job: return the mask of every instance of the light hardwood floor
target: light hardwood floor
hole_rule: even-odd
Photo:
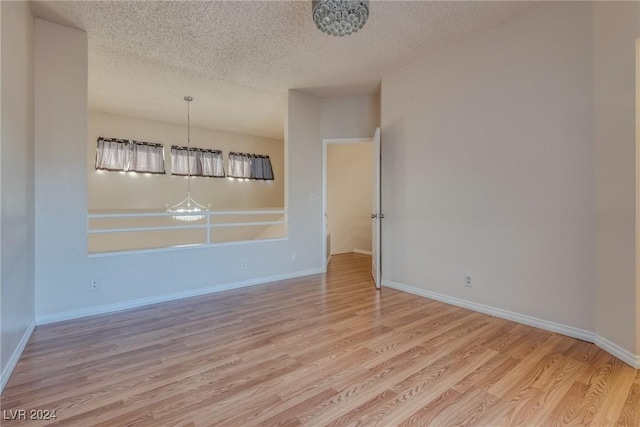
[[[58,425],[87,426],[161,426],[346,425],[414,426],[437,425],[504,426],[607,425],[640,426],[640,373],[591,344],[585,342],[389,289],[376,292],[370,278],[370,257],[357,254],[334,256],[328,273],[146,307],[125,312],[37,327],[1,399],[3,414],[20,409],[56,410]],[[47,425],[51,422],[1,420],[2,426]]]

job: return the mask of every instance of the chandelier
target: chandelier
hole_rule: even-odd
[[[336,36],[342,36],[354,33],[361,29],[365,24],[369,15],[369,0],[314,0],[312,3],[312,15],[318,29],[328,34]]]
[[[183,100],[187,101],[187,197],[181,202],[173,206],[165,205],[168,212],[172,214],[172,218],[183,221],[196,221],[204,218],[209,210],[209,207],[201,205],[191,198],[191,192],[190,184],[191,180],[191,162],[190,139],[190,103],[194,99],[190,96],[185,96]]]

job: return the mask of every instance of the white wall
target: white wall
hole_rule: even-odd
[[[320,105],[320,131],[322,139],[363,138],[372,137],[375,132],[376,128],[380,126],[380,93],[367,95],[325,98],[318,98]],[[336,247],[333,240],[335,236],[331,236],[327,241],[327,258]],[[338,242],[337,247],[341,247],[342,243]],[[328,224],[332,224],[330,218]],[[352,248],[351,250],[363,248]],[[328,233],[332,232],[327,228]]]
[[[380,126],[380,94],[367,95],[329,98],[320,98],[321,133],[322,138],[353,138],[372,137],[376,128]]]
[[[561,325],[561,329],[586,337],[632,364],[640,361],[640,300],[636,275],[635,210],[636,185],[634,120],[635,44],[640,32],[640,4],[636,2],[548,3],[519,18],[463,42],[439,54],[384,77],[382,85],[383,151],[383,202],[387,216],[383,229],[383,274],[385,279],[467,302],[510,311]],[[474,275],[474,288],[462,287],[465,272]]]
[[[593,40],[594,124],[594,154],[596,217],[596,330],[598,335],[640,356],[640,330],[634,331],[640,318],[635,301],[638,291],[636,282],[635,225],[637,213],[635,209],[636,185],[635,154],[636,147],[635,130],[635,82],[636,40],[640,35],[640,2],[594,2],[593,7]]]
[[[546,4],[506,24],[487,31],[385,77],[382,82],[383,205],[386,216],[383,225],[383,278],[405,285],[586,330],[595,330],[594,231],[593,114],[591,46],[591,5],[586,3]],[[472,274],[474,288],[463,286],[464,274]]]
[[[86,165],[91,156],[87,150],[86,33],[37,20],[36,41],[36,204],[38,211],[36,222],[36,310],[39,322],[48,322],[183,296],[322,271],[324,261],[321,252],[322,184],[322,134],[320,98],[290,90],[288,114],[285,120],[285,206],[289,214],[288,238],[275,241],[152,253],[87,258],[86,228],[88,197]],[[97,292],[88,292],[89,279],[97,279],[101,289]],[[248,261],[248,268],[240,269],[242,259]],[[56,210],[52,206],[65,206],[64,211]]]
[[[636,317],[620,315],[633,323],[601,325],[595,309],[608,316],[609,304],[634,295],[628,291],[628,262],[624,259],[619,277],[610,270],[615,260],[602,260],[596,246],[604,234],[600,221],[607,223],[620,212],[623,231],[633,236],[626,202],[616,198],[608,213],[595,208],[608,208],[608,199],[599,199],[612,182],[623,183],[623,193],[628,193],[629,163],[611,164],[620,154],[617,140],[611,158],[598,158],[598,135],[604,135],[614,117],[602,113],[611,97],[593,97],[615,69],[591,70],[606,41],[628,39],[635,24],[625,19],[619,34],[599,38],[593,28],[609,19],[586,3],[546,4],[512,22],[490,30],[382,79],[383,198],[387,217],[383,231],[383,277],[458,298],[529,315],[581,329],[600,332],[628,350],[633,352]],[[146,301],[219,289],[232,285],[320,271],[324,260],[321,251],[321,138],[356,137],[371,125],[333,132],[327,115],[339,111],[320,98],[290,90],[285,128],[286,175],[285,194],[290,215],[289,239],[267,243],[86,259],[86,209],[87,205],[86,34],[37,20],[36,29],[36,312],[42,322],[93,313]],[[602,304],[595,299],[613,277],[623,281],[610,289],[619,296]],[[475,287],[470,289],[461,286],[464,273],[473,274]],[[101,291],[88,292],[88,278],[99,279]],[[626,67],[628,50],[613,62]],[[622,151],[633,158],[625,133]],[[247,259],[250,267],[241,271],[239,259]],[[629,88],[626,70],[619,87]],[[613,229],[626,249],[627,238]],[[627,128],[627,110],[620,119]],[[5,161],[3,128],[3,166]]]
[[[349,144],[327,144],[327,230],[331,237],[331,254],[337,254],[349,252],[356,250],[371,251],[371,220],[370,216],[372,207],[372,143],[351,143]]]
[[[0,249],[1,266],[0,287],[1,314],[0,325],[0,365],[1,369],[0,390],[4,387],[34,325],[34,171],[33,153],[34,147],[34,89],[33,84],[34,20],[27,2],[1,2],[0,6],[1,50],[1,130],[0,171],[1,195],[0,199],[1,213],[0,227],[2,231]]]
[[[173,205],[183,200],[186,195],[186,177],[171,176],[171,145],[185,146],[187,130],[185,125],[157,121],[91,111],[89,115],[89,131],[87,155],[87,165],[89,200],[88,206],[90,210],[134,209],[164,209],[166,203]],[[192,193],[195,200],[204,205],[211,204],[212,210],[266,208],[282,208],[284,204],[284,142],[277,140],[192,127],[191,132],[192,146],[223,150],[225,160],[225,169],[228,152],[235,151],[269,155],[274,169],[274,181],[246,181],[211,178],[192,178]],[[138,140],[164,144],[166,175],[123,174],[116,172],[95,171],[96,140],[99,136]],[[178,100],[177,107],[184,108],[184,101]],[[197,109],[197,100],[194,100],[191,109]]]
[[[61,303],[70,305],[79,298],[86,282],[87,244],[86,232],[87,216],[87,176],[86,172],[87,104],[87,40],[86,33],[36,19],[35,38],[35,176],[36,232],[36,311],[39,316]]]
[[[292,93],[290,99],[294,111],[287,118],[285,146],[290,145],[286,158],[289,181],[284,192],[288,193],[289,225],[288,239],[259,243],[235,244],[227,246],[177,250],[173,251],[87,258],[86,231],[87,207],[87,66],[86,33],[37,20],[36,29],[36,204],[38,214],[36,220],[36,310],[39,323],[65,319],[238,286],[319,272],[322,265],[320,244],[321,196],[321,171],[320,104],[316,98]],[[89,279],[97,279],[101,289],[96,292],[88,292]],[[241,269],[242,259],[247,260],[248,268]]]
[[[296,236],[295,250],[300,261],[313,268],[322,268],[325,261],[322,252],[322,159],[321,106],[320,98],[296,91],[290,90],[288,94],[288,114],[285,126],[285,150],[287,158],[288,174],[286,188],[290,217],[289,233]]]

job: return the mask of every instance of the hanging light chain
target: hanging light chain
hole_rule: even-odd
[[[187,122],[188,126],[187,129],[188,133],[187,138],[187,166],[188,172],[187,177],[188,199],[188,205],[190,205],[191,189],[190,183],[191,181],[191,170],[190,166],[191,164],[190,137],[190,102],[194,99],[188,95],[184,98],[187,102],[187,118],[188,118]]]
[[[189,103],[194,99],[190,96],[185,96],[184,99],[187,103],[187,198],[176,205],[172,206],[166,205],[167,212],[171,213],[174,219],[184,221],[196,221],[205,218],[210,207],[210,205],[206,206],[201,205],[191,198],[191,169],[190,156],[191,152],[190,147],[190,107]]]

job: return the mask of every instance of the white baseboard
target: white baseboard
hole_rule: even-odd
[[[190,290],[174,293],[105,305],[47,315],[37,316],[37,324],[41,325],[114,312],[165,302],[214,293],[245,287],[263,284],[272,282],[323,273],[323,268],[317,268],[290,273],[246,280]]]
[[[329,255],[326,260],[326,266],[328,266],[331,260],[332,256],[330,255]],[[325,267],[325,271],[326,273],[326,269]]]
[[[9,380],[25,348],[36,326],[36,322],[34,319],[23,335],[21,339],[8,362],[4,370],[0,375],[0,394],[1,394]]]
[[[594,344],[614,356],[636,369],[640,369],[640,355],[635,355],[627,350],[599,335],[595,335]]]
[[[636,369],[640,369],[640,356],[632,353],[618,346],[593,332],[522,314],[473,302],[429,291],[388,280],[382,280],[382,285],[391,288],[475,311],[520,323],[535,327],[593,343]]]
[[[356,249],[354,249],[353,252],[356,253],[367,255],[372,255],[372,251],[368,250]]]
[[[587,341],[593,342],[594,337],[594,333],[588,331],[526,315],[521,314],[449,296],[417,288],[391,281],[383,280],[382,283],[385,286],[410,293],[464,308],[501,318],[517,322]]]
[[[387,280],[382,280],[382,285],[391,288],[442,302],[513,321],[586,341],[591,342],[636,369],[640,369],[640,355],[636,355],[601,336],[589,331],[526,315],[484,305]],[[317,268],[279,275],[253,279],[147,298],[42,316],[37,316],[37,325],[52,323],[135,308],[153,304],[213,293],[272,282],[322,273],[323,268]],[[11,357],[5,369],[0,376],[0,394],[10,377],[36,325],[34,321],[26,331]]]

